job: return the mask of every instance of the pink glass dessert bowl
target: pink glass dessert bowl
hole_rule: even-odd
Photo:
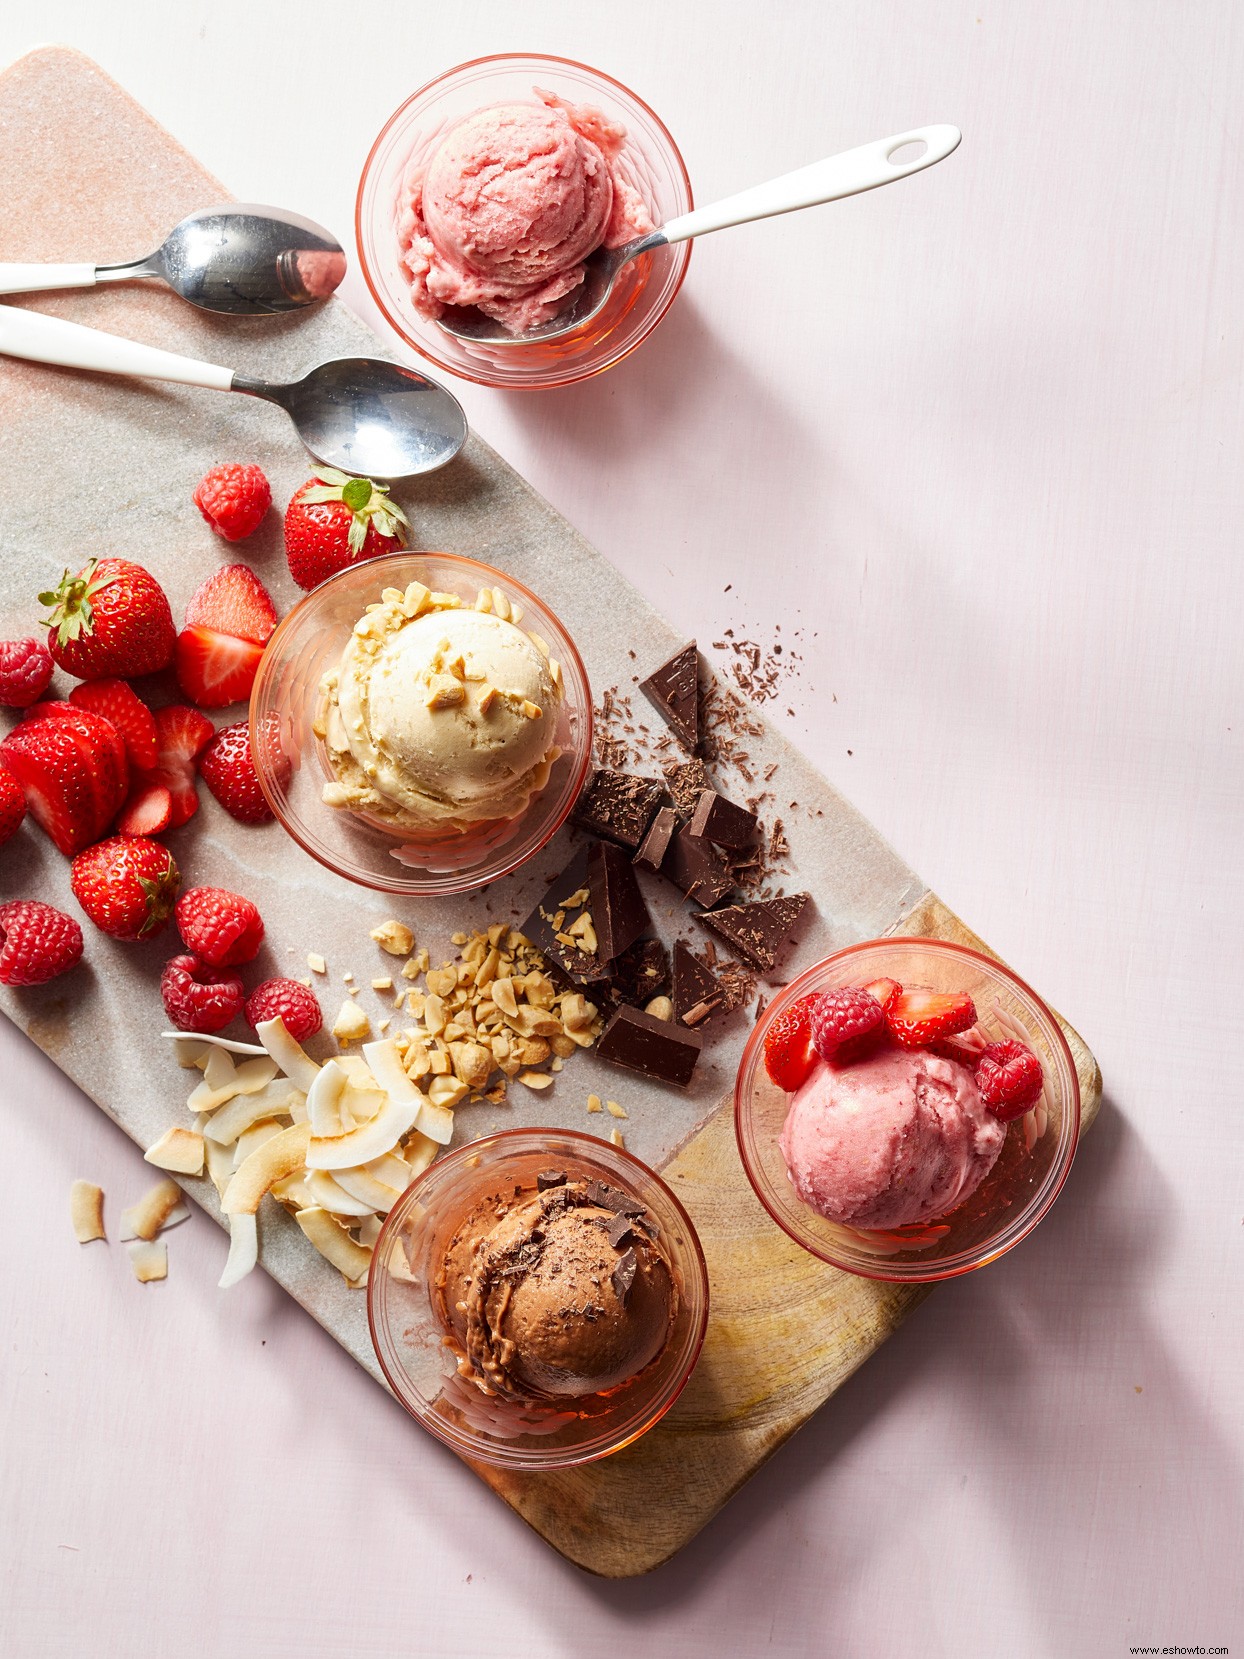
[[[644,254],[625,274],[604,310],[579,328],[556,339],[493,345],[456,338],[415,307],[396,226],[409,195],[406,181],[455,123],[491,104],[532,102],[537,87],[571,103],[596,108],[626,129],[627,139],[616,162],[658,225],[689,211],[693,204],[689,178],[672,136],[652,110],[617,80],[572,60],[541,54],[501,54],[459,65],[416,91],[391,117],[372,146],[359,186],[356,207],[356,230],[362,273],[377,304],[403,341],[443,369],[484,385],[526,389],[564,385],[602,372],[634,351],[664,317],[681,287],[690,255],[690,242]]]
[[[770,1217],[803,1248],[840,1269],[872,1278],[903,1283],[930,1282],[972,1271],[996,1259],[1027,1236],[1052,1206],[1074,1159],[1080,1124],[1080,1087],[1071,1051],[1054,1014],[1008,967],[968,947],[936,939],[895,937],[848,947],[808,969],[774,998],[749,1037],[738,1071],[735,1093],[736,1140],[748,1179]],[[1029,1112],[1009,1123],[1000,1155],[980,1185],[956,1208],[927,1222],[886,1230],[865,1230],[826,1219],[804,1202],[794,1190],[779,1142],[792,1097],[769,1079],[764,1062],[764,1040],[774,1021],[801,998],[812,993],[865,984],[886,977],[906,987],[970,994],[976,1006],[979,1030],[990,1041],[1020,1039],[1038,1055],[1044,1074],[1044,1093]]]

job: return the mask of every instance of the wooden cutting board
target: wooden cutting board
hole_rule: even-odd
[[[636,1085],[627,1145],[663,1170],[698,1226],[711,1276],[711,1314],[705,1348],[691,1383],[664,1421],[631,1448],[590,1467],[533,1477],[472,1466],[485,1481],[565,1557],[602,1576],[623,1577],[648,1571],[679,1550],[882,1342],[926,1293],[838,1273],[799,1250],[765,1215],[741,1171],[726,1095],[743,1032],[715,1044],[686,1100]],[[0,480],[0,545],[6,564],[0,633],[30,632],[30,597],[65,565],[96,551],[125,552],[152,566],[179,608],[219,553],[204,530],[187,529],[186,498],[208,464],[237,455],[262,461],[281,499],[306,476],[307,460],[275,414],[243,400],[0,362],[6,469]],[[125,259],[154,246],[178,217],[228,194],[92,62],[66,48],[41,48],[0,74],[0,259]],[[657,661],[678,639],[637,593],[496,455],[473,437],[464,457],[408,501],[427,540],[487,558],[546,592],[581,643],[598,686],[630,678],[625,641],[642,639]],[[93,935],[70,1000],[59,983],[0,996],[3,1011],[142,1146],[177,1117],[184,1087],[151,1037],[162,945],[118,946]],[[769,726],[750,746],[759,763],[779,762],[789,798],[806,804],[789,828],[795,885],[811,885],[819,912],[800,942],[797,969],[838,946],[887,932],[925,933],[983,946],[781,736]],[[176,856],[195,878],[252,893],[276,937],[340,955],[390,908],[322,871],[294,850],[275,825],[258,831],[237,825],[209,806],[173,839]],[[37,297],[37,307],[215,361],[249,362],[281,379],[325,355],[385,350],[337,303],[302,318],[238,322],[201,316],[157,289]],[[361,1299],[313,1254],[281,1213],[263,1224],[263,1266],[380,1382]],[[63,860],[32,830],[5,848],[4,897],[33,892],[73,911]],[[586,1090],[618,1092],[617,1079],[597,1083],[591,1054],[574,1060],[578,1105],[559,1090],[521,1119],[589,1129],[581,1107]],[[282,577],[274,526],[245,545],[284,608],[295,595]],[[1100,1105],[1100,1074],[1082,1040],[1063,1024],[1079,1070],[1086,1126]],[[448,910],[424,904],[413,921],[427,939],[461,925]],[[185,1179],[186,1191],[219,1222],[219,1208],[208,1183]],[[527,896],[517,877],[502,895],[514,907]],[[475,1115],[471,1135],[499,1126]]]

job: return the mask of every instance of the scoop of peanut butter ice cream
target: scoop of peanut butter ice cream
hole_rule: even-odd
[[[675,1283],[654,1222],[642,1205],[600,1182],[569,1182],[562,1176],[539,1193],[517,1195],[499,1218],[495,1204],[467,1216],[448,1249],[441,1283],[445,1317],[478,1379],[496,1392],[516,1398],[580,1397],[618,1387],[643,1370],[664,1348],[678,1301]]]

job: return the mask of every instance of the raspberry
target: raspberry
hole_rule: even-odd
[[[983,1101],[994,1116],[1003,1122],[1008,1122],[1025,1114],[1040,1096],[1044,1085],[1043,1070],[1038,1056],[1025,1045],[1012,1039],[988,1045],[981,1053],[977,1062],[976,1079]]]
[[[239,976],[208,966],[194,955],[186,954],[172,958],[164,968],[159,986],[167,1015],[179,1029],[201,1033],[213,1033],[225,1029],[242,1010],[245,1000],[244,986]]]
[[[43,983],[75,966],[83,954],[83,935],[78,922],[39,900],[14,901],[0,907],[0,983],[11,985],[33,985]]]
[[[310,989],[297,980],[281,977],[265,981],[248,998],[245,1009],[246,1018],[252,1028],[279,1016],[294,1040],[301,1041],[322,1028],[322,1013],[317,999]]]
[[[271,505],[271,490],[265,475],[259,467],[252,465],[227,464],[211,469],[194,490],[194,500],[204,518],[219,535],[231,542],[243,539],[257,528]]]
[[[881,1003],[870,991],[846,986],[814,997],[811,1018],[812,1043],[817,1053],[825,1060],[848,1060],[863,1051],[885,1026],[885,1012]]]
[[[21,825],[26,812],[26,796],[21,785],[6,768],[0,768],[0,845],[8,841]]]
[[[256,955],[264,936],[264,925],[257,909],[252,902],[227,890],[210,887],[197,887],[186,891],[176,903],[176,923],[186,947],[210,967],[226,967],[248,962]]]
[[[0,641],[0,707],[25,708],[35,704],[47,689],[53,673],[53,661],[44,639],[29,637],[16,640]]]

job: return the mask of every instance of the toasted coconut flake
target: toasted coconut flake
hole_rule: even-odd
[[[217,1048],[237,1056],[260,1056],[266,1051],[258,1045],[227,1038],[213,1034],[189,1034],[177,1031],[166,1031],[161,1034],[162,1038],[173,1042],[178,1056],[192,1046],[206,1049]],[[201,1063],[197,1060],[190,1063],[197,1065]]]
[[[307,1114],[312,1133],[318,1136],[341,1135],[346,1129],[341,1112],[341,1101],[350,1080],[346,1071],[337,1059],[329,1059],[320,1070],[307,1095]]]
[[[407,1164],[412,1178],[423,1172],[434,1160],[441,1148],[441,1144],[426,1134],[417,1131],[406,1140],[403,1150],[404,1160]]]
[[[205,1137],[205,1148],[207,1172],[217,1192],[219,1198],[223,1201],[224,1194],[233,1176],[233,1163],[232,1144],[223,1145],[213,1140],[209,1132]]]
[[[174,1051],[179,1065],[186,1069],[197,1069],[202,1070],[211,1051],[207,1044],[194,1037],[179,1035],[174,1039]]]
[[[305,1185],[314,1200],[313,1207],[322,1207],[337,1216],[360,1218],[372,1215],[376,1206],[356,1197],[325,1170],[311,1170],[305,1178]]]
[[[234,1173],[224,1194],[222,1206],[227,1214],[255,1213],[263,1196],[276,1181],[301,1169],[306,1161],[311,1139],[310,1124],[296,1124],[280,1132],[255,1150]]]
[[[359,1127],[375,1118],[384,1105],[388,1097],[383,1091],[376,1089],[361,1089],[349,1083],[342,1096],[340,1109],[343,1128]]]
[[[230,1241],[227,1260],[218,1285],[221,1289],[229,1289],[251,1272],[257,1264],[258,1250],[257,1217],[253,1214],[236,1214],[228,1217]]]
[[[151,1241],[138,1238],[125,1245],[136,1278],[141,1284],[164,1280],[167,1276],[167,1245],[163,1240]]]
[[[132,1236],[138,1240],[149,1241],[155,1238],[181,1199],[181,1190],[174,1181],[164,1180],[156,1184],[134,1205],[122,1213],[123,1229],[127,1224],[132,1230]],[[122,1238],[127,1236],[123,1230]]]
[[[305,1161],[309,1169],[335,1170],[353,1168],[391,1151],[413,1126],[423,1107],[422,1096],[415,1102],[394,1100],[391,1096],[372,1120],[348,1132],[333,1136],[316,1136],[310,1140]]]
[[[273,1183],[271,1195],[282,1204],[295,1210],[315,1206],[316,1201],[306,1183],[307,1173],[304,1169]]]
[[[230,1147],[249,1127],[263,1119],[292,1114],[294,1103],[306,1101],[284,1078],[278,1078],[256,1093],[237,1097],[211,1116],[204,1131],[206,1141]]]
[[[319,1189],[314,1183],[314,1175],[308,1178],[308,1184],[317,1195],[317,1202],[337,1213],[362,1213],[375,1212],[386,1214],[393,1208],[409,1180],[409,1172],[403,1160],[389,1157],[375,1161],[371,1167],[365,1166],[336,1171],[335,1184],[361,1207],[353,1212],[339,1210],[318,1195]],[[371,1171],[378,1165],[398,1164],[402,1170],[401,1185],[386,1182]]]
[[[233,1164],[235,1171],[254,1152],[283,1131],[284,1126],[270,1119],[265,1119],[251,1126],[236,1142],[233,1151]]]
[[[71,1221],[78,1243],[106,1239],[103,1217],[104,1191],[97,1185],[79,1179],[72,1182],[70,1200]]]
[[[368,1250],[373,1250],[381,1232],[382,1224],[378,1216],[371,1216],[362,1222],[357,1230],[359,1243]]]
[[[204,1137],[199,1133],[180,1127],[169,1128],[144,1155],[146,1161],[160,1168],[188,1175],[201,1175],[204,1167]]]
[[[428,1099],[421,1108],[415,1125],[419,1133],[440,1146],[448,1145],[452,1138],[454,1123],[453,1109]]]
[[[278,1016],[269,1021],[262,1022],[256,1029],[265,1050],[294,1085],[305,1094],[309,1094],[312,1085],[321,1068],[302,1048],[289,1033],[282,1019]]]
[[[160,1230],[162,1235],[190,1219],[191,1212],[188,1204],[183,1200],[176,1205],[166,1218]]]
[[[295,1218],[301,1229],[319,1252],[350,1281],[357,1281],[365,1275],[370,1265],[371,1252],[356,1243],[327,1210],[320,1206],[297,1211]]]

